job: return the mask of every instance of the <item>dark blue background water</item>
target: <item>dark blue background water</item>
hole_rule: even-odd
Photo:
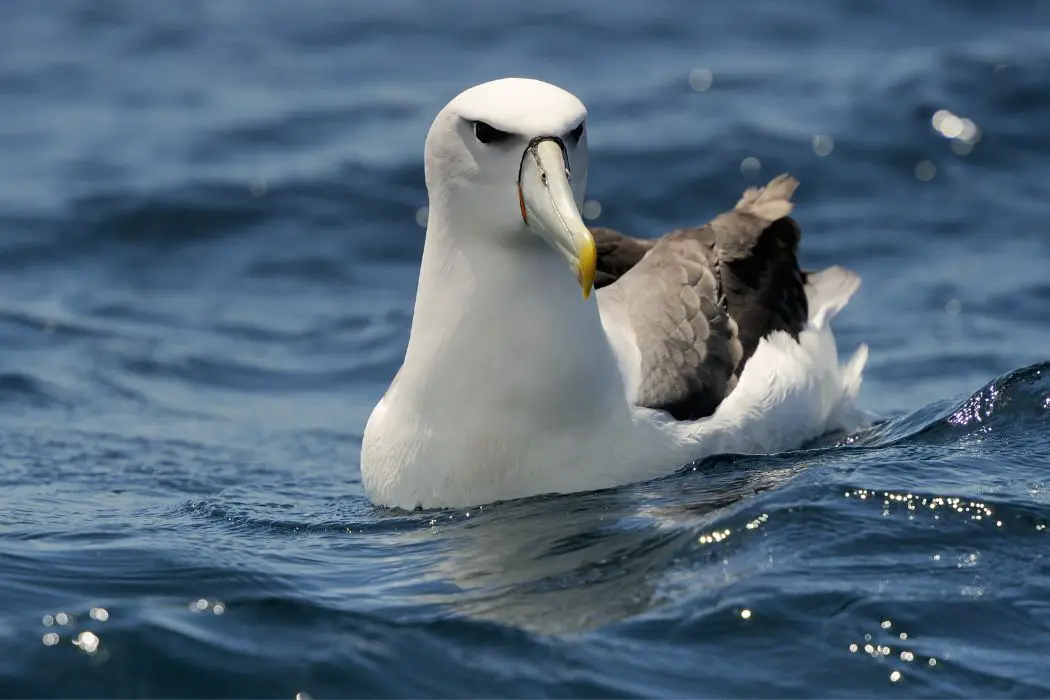
[[[1045,696],[1050,694],[1050,364],[1050,282],[1050,3],[874,0],[572,2],[380,1],[12,2],[3,3],[0,28],[0,695],[9,696],[764,696]],[[846,264],[862,273],[865,286],[836,324],[842,349],[872,345],[862,404],[889,420],[868,433],[812,450],[766,458],[717,458],[656,482],[597,494],[537,499],[457,512],[394,513],[372,507],[361,494],[358,454],[364,421],[399,365],[407,337],[423,233],[422,141],[434,113],[463,87],[507,74],[545,78],[576,92],[590,108],[594,221],[646,236],[703,220],[734,203],[741,190],[786,169],[798,175],[805,265]]]

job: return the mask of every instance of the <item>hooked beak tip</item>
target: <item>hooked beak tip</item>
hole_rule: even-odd
[[[588,299],[593,291],[594,280],[596,272],[597,253],[595,243],[592,236],[588,232],[585,241],[581,242],[578,251],[579,258],[578,267],[578,281],[580,285],[584,299]]]

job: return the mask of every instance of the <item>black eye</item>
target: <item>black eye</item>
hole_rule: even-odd
[[[508,139],[512,136],[510,133],[499,130],[484,122],[477,120],[474,124],[474,130],[475,136],[479,142],[486,144],[498,142]]]
[[[569,134],[573,141],[578,142],[582,135],[584,130],[584,123],[582,122],[575,128],[569,132]]]

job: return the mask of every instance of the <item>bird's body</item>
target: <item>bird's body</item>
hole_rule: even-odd
[[[694,460],[722,452],[764,452],[791,449],[830,430],[856,427],[854,402],[864,358],[863,350],[841,368],[828,322],[845,305],[860,280],[840,267],[815,274],[802,272],[795,261],[798,227],[787,217],[794,180],[778,177],[765,190],[748,191],[735,209],[702,228],[676,232],[654,242],[595,230],[599,253],[574,208],[582,200],[586,174],[585,110],[573,96],[543,82],[511,79],[472,88],[443,109],[428,137],[426,162],[430,212],[410,339],[403,365],[369,420],[362,448],[362,475],[367,494],[378,504],[403,507],[466,506],[545,493],[561,493],[610,487],[665,474]],[[587,295],[593,278],[600,287],[596,300],[579,297],[580,285]],[[565,271],[566,258],[577,275]]]

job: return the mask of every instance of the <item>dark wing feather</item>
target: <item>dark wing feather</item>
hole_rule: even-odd
[[[763,188],[748,190],[732,211],[720,215],[705,226],[675,231],[655,241],[646,255],[598,295],[604,314],[631,328],[640,354],[641,372],[636,401],[641,406],[665,410],[681,421],[709,416],[734,388],[739,376],[761,338],[780,329],[797,337],[808,317],[804,276],[797,264],[796,251],[800,236],[798,225],[788,217],[797,180],[783,174]]]
[[[748,190],[733,211],[719,216],[709,224],[716,229],[719,270],[728,312],[736,324],[743,349],[739,373],[756,348],[760,340],[775,331],[785,331],[797,339],[808,318],[808,304],[805,289],[805,276],[798,264],[797,251],[802,232],[795,221],[787,215],[791,209],[790,197],[799,184],[792,178],[782,175],[769,183],[765,188]]]
[[[597,261],[594,288],[601,288],[613,283],[640,261],[657,241],[647,239],[637,239],[605,227],[589,227],[595,241],[597,252]]]

